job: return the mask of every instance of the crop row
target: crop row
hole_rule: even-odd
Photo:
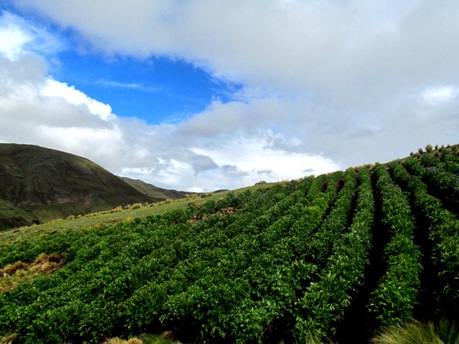
[[[438,159],[443,165],[446,170],[452,173],[459,174],[459,155],[457,149],[455,154],[454,155],[454,151],[450,149],[441,149],[439,152],[439,157],[431,154],[433,153],[423,155],[420,157],[424,158],[424,155],[426,155],[428,160]]]
[[[441,200],[445,208],[449,209],[459,214],[459,175],[448,171],[444,163],[430,155],[426,154],[419,160],[414,158],[407,158],[404,164],[411,174],[420,178],[428,187],[429,193]]]
[[[317,281],[310,284],[305,293],[297,302],[300,312],[297,316],[297,322],[296,326],[298,333],[297,337],[303,342],[314,336],[324,337],[333,335],[337,324],[354,297],[357,290],[362,284],[364,280],[364,270],[368,260],[368,256],[371,245],[371,230],[373,222],[374,204],[370,175],[368,169],[362,168],[359,172],[360,185],[357,190],[357,199],[355,213],[352,218],[352,224],[348,227],[348,218],[351,211],[351,205],[354,194],[355,178],[354,173],[347,173],[345,181],[345,185],[332,211],[319,232],[322,243],[317,239],[310,244],[315,251],[319,246],[329,245],[333,246],[326,250],[329,254],[324,268],[320,270]]]
[[[318,224],[334,196],[337,175],[329,180],[326,193],[319,192],[325,181],[325,176],[315,179],[307,195],[299,199],[287,209],[283,215],[277,218],[269,218],[269,214],[280,216],[271,210],[256,218],[246,226],[237,228],[242,233],[227,243],[229,249],[221,252],[220,259],[216,265],[209,266],[209,260],[202,261],[207,265],[205,274],[181,293],[169,294],[164,300],[151,302],[157,293],[158,284],[153,282],[144,290],[139,290],[132,299],[127,301],[128,307],[127,313],[132,315],[133,319],[128,323],[134,324],[133,320],[147,327],[156,321],[172,328],[178,324],[187,324],[187,328],[199,329],[201,337],[211,337],[244,342],[256,338],[261,338],[275,318],[282,317],[284,310],[296,300],[297,291],[306,281],[315,268],[296,255],[303,244],[300,233],[307,234],[309,228]],[[148,314],[136,312],[137,307],[148,303]],[[309,200],[316,202],[310,205]]]
[[[420,288],[420,276],[422,269],[420,247],[414,243],[414,225],[408,200],[401,189],[391,179],[384,165],[377,165],[374,170],[376,178],[376,191],[382,202],[383,222],[390,237],[384,251],[384,258],[387,266],[384,274],[372,294],[369,307],[370,312],[374,314],[382,326],[397,325],[408,319],[412,318],[412,313]]]
[[[450,315],[459,312],[459,282],[458,278],[459,264],[457,257],[459,257],[459,221],[455,215],[443,207],[441,201],[429,194],[427,186],[416,176],[410,175],[401,163],[395,161],[389,165],[394,178],[405,188],[409,191],[412,196],[414,206],[419,213],[423,215],[423,219],[427,222],[432,249],[432,255],[434,262],[436,271],[442,287],[437,296],[437,304],[441,307],[440,311]],[[414,158],[410,158],[404,163],[409,166]]]
[[[144,221],[104,229],[104,233],[98,232],[80,233],[84,240],[80,240],[81,246],[61,246],[59,252],[65,252],[69,261],[66,267],[50,278],[38,280],[32,285],[24,285],[5,295],[11,296],[8,301],[3,299],[4,308],[2,324],[6,330],[14,325],[18,334],[37,333],[44,331],[43,326],[47,326],[47,330],[53,337],[47,340],[62,340],[77,333],[79,338],[96,339],[100,334],[113,329],[113,316],[118,307],[116,303],[120,298],[127,297],[148,281],[168,277],[167,267],[182,263],[190,255],[199,251],[199,245],[213,245],[227,241],[225,236],[218,238],[223,232],[215,229],[226,226],[235,216],[214,216],[192,225],[187,221],[193,211],[176,212]],[[242,212],[237,218],[240,225],[264,208],[260,205],[273,208],[264,215],[269,218],[281,213],[291,205],[289,199],[299,198],[299,194],[286,197],[287,187],[282,190],[256,193],[248,202],[235,202],[234,198],[219,207],[240,203],[249,209],[255,201],[258,206],[252,206],[252,212]],[[42,241],[43,245],[30,245],[29,250],[23,250],[19,257],[24,257],[23,252],[48,249],[46,245],[49,241],[56,242],[55,238]],[[189,275],[196,279],[200,275],[193,273],[202,269],[192,265]],[[301,183],[300,194],[311,183],[307,178]],[[209,211],[215,211],[216,205],[209,203],[201,207]],[[210,255],[219,256],[218,252],[210,252],[214,249],[205,251],[207,255],[201,259],[208,259]],[[92,314],[99,319],[91,324],[87,319],[92,319]],[[186,238],[193,238],[191,246]],[[62,244],[66,240],[56,240]]]
[[[311,338],[335,338],[350,307],[359,301],[368,312],[367,320],[381,327],[398,324],[412,317],[420,299],[423,255],[431,247],[434,267],[441,289],[435,291],[437,305],[452,314],[458,311],[459,283],[457,279],[458,264],[459,220],[437,193],[454,192],[455,158],[439,152],[427,156],[411,157],[401,162],[347,170],[249,191],[236,195],[230,193],[222,200],[196,205],[190,203],[188,208],[112,226],[83,231],[67,231],[16,243],[0,248],[0,267],[19,261],[32,261],[41,253],[59,253],[67,263],[57,272],[20,285],[0,295],[0,335],[14,332],[17,336],[16,343],[98,342],[107,336],[128,336],[144,332],[157,333],[170,329],[179,338],[187,341],[258,342],[282,340],[306,342]],[[430,247],[424,246],[418,231],[427,222]],[[368,268],[378,267],[381,261],[382,271],[368,273]],[[371,286],[365,286],[368,275],[373,279]],[[379,261],[372,265],[370,257]],[[375,244],[375,237],[384,239]]]
[[[300,236],[289,235],[289,231],[306,234],[318,225],[334,198],[337,182],[343,173],[309,178],[281,189],[259,192],[242,199],[231,196],[222,205],[207,203],[199,209],[193,208],[127,224],[110,227],[98,231],[75,234],[66,233],[37,241],[21,252],[11,249],[2,257],[13,260],[36,251],[55,249],[65,254],[68,264],[55,275],[22,285],[1,296],[2,318],[2,332],[13,330],[25,341],[46,342],[77,340],[97,341],[105,333],[129,332],[149,329],[153,326],[198,331],[200,336],[229,337],[244,340],[262,335],[271,322],[296,300],[297,294],[307,282],[308,271],[315,267],[298,258],[301,251]],[[218,210],[225,206],[237,206],[239,213],[220,216]],[[76,246],[63,239],[73,235]],[[187,220],[197,217],[202,219],[194,223]],[[204,218],[205,212],[217,212]],[[233,328],[239,328],[237,334],[231,333]],[[284,259],[290,255],[290,262]]]

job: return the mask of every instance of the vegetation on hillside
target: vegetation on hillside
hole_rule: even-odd
[[[175,190],[165,190],[137,181],[129,180],[129,183],[114,175],[87,159],[63,152],[30,145],[8,144],[0,144],[0,210],[0,230],[27,225],[42,223],[57,219],[63,219],[71,215],[80,215],[105,210],[136,203],[156,202],[170,198],[175,199],[186,195]]]
[[[32,266],[38,257],[55,255],[63,260],[53,274],[41,274],[24,280],[0,294],[0,335],[14,339],[13,343],[101,342],[110,338],[132,338],[147,333],[155,336],[165,332],[180,342],[251,343],[255,342],[316,343],[322,342],[357,343],[400,343],[414,332],[423,332],[424,338],[457,339],[454,325],[444,325],[443,316],[452,323],[459,320],[459,209],[456,205],[459,186],[459,146],[422,151],[391,163],[365,166],[284,183],[262,185],[237,193],[230,192],[201,202],[190,199],[182,206],[166,212],[84,230],[57,230],[51,235],[11,237],[3,241],[0,233],[0,268],[12,272],[14,264]]]

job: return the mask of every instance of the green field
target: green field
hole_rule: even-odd
[[[433,149],[430,145],[426,150],[387,164],[370,165],[284,183],[264,184],[231,192],[202,195],[155,205],[141,205],[34,226],[15,229],[0,233],[0,262],[3,291],[0,295],[0,336],[14,338],[13,343],[97,343],[112,337],[127,338],[147,333],[157,335],[166,331],[183,343],[367,343],[390,326],[398,326],[411,319],[438,323],[440,318],[459,321],[459,146]]]
[[[121,222],[131,221],[136,218],[143,218],[154,215],[160,215],[175,210],[183,209],[190,205],[198,205],[210,200],[217,201],[222,199],[230,192],[228,191],[213,193],[191,194],[190,197],[175,199],[170,199],[165,201],[145,204],[137,203],[123,207],[121,206],[110,210],[87,214],[86,215],[70,216],[66,219],[58,219],[46,223],[0,231],[0,245],[4,245],[28,238],[35,238],[40,236],[44,236],[67,230],[79,230],[111,225]],[[231,193],[236,195],[248,190],[254,191],[260,188],[265,188],[273,185],[267,184],[243,188],[231,191]]]

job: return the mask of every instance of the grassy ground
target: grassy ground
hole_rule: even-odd
[[[152,215],[159,215],[177,209],[182,209],[193,203],[196,204],[203,203],[209,200],[217,201],[224,198],[229,191],[222,192],[194,195],[187,198],[172,200],[149,204],[136,204],[129,207],[120,207],[107,211],[89,214],[82,216],[71,216],[66,219],[62,219],[56,220],[42,224],[25,227],[15,228],[0,232],[0,245],[7,245],[10,243],[33,237],[48,235],[59,231],[68,230],[80,230],[109,225],[138,218],[143,218]],[[272,186],[272,184],[267,183],[239,189],[230,192],[237,194],[249,189],[253,191],[260,188],[266,188]]]

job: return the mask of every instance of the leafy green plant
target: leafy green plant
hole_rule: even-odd
[[[247,343],[285,340],[289,342],[312,343],[333,340],[340,342],[347,331],[340,333],[355,310],[378,319],[379,324],[399,324],[412,317],[419,298],[421,266],[420,244],[425,252],[431,248],[432,264],[429,276],[437,275],[442,287],[432,298],[439,310],[447,308],[454,311],[459,303],[458,282],[458,220],[455,214],[443,208],[440,200],[429,194],[429,182],[407,172],[401,161],[385,165],[368,166],[283,183],[263,185],[228,193],[217,193],[204,199],[199,196],[161,205],[78,218],[49,225],[49,231],[36,231],[40,226],[15,233],[2,231],[0,250],[0,268],[10,273],[21,270],[20,261],[30,265],[41,252],[47,255],[57,253],[67,262],[57,272],[19,283],[13,288],[0,294],[0,336],[16,335],[14,343],[99,342],[112,337],[149,339],[139,333],[159,333],[170,330],[177,339],[186,342],[224,342]],[[434,329],[442,341],[454,343],[456,330],[452,325],[438,323]],[[387,231],[384,252],[370,249],[376,230]],[[376,272],[379,279],[366,286],[369,270],[374,267],[368,259],[380,259],[385,270]],[[422,219],[429,230],[429,246],[423,241],[416,241],[416,226]],[[439,149],[430,159],[457,161]],[[92,227],[81,231],[80,221],[91,221]],[[104,216],[116,218],[116,224],[104,221]],[[151,340],[163,341],[163,336],[151,335]],[[359,325],[366,331],[371,330],[366,322]],[[51,226],[68,226],[64,231]]]
[[[423,214],[429,229],[429,239],[432,244],[432,256],[436,271],[440,284],[444,286],[436,295],[437,301],[437,307],[442,313],[455,314],[459,311],[459,280],[456,278],[459,270],[459,262],[457,258],[459,254],[459,221],[455,215],[449,211],[443,208],[441,201],[429,194],[427,185],[417,177],[409,174],[402,164],[396,162],[389,164],[392,173],[397,180],[408,189],[412,196],[414,206],[419,213]],[[414,158],[407,158],[404,164],[410,164]]]
[[[358,197],[355,214],[348,231],[343,234],[338,230],[338,236],[330,235],[334,243],[333,248],[333,253],[328,259],[328,264],[319,275],[319,280],[308,287],[304,296],[298,302],[305,315],[301,317],[297,316],[298,320],[296,326],[299,331],[298,336],[308,343],[312,339],[308,337],[311,332],[321,337],[330,336],[335,333],[334,325],[350,304],[354,293],[363,282],[363,272],[368,259],[369,250],[371,245],[371,227],[373,223],[374,203],[369,170],[365,168],[360,171],[361,184],[358,189]],[[335,212],[328,216],[344,216],[341,226],[345,225],[353,193],[354,182],[354,173],[348,173],[346,183],[334,208]],[[341,215],[337,210],[346,212]]]
[[[419,246],[415,245],[413,234],[414,226],[409,203],[402,191],[391,179],[384,165],[377,165],[374,171],[377,178],[376,187],[382,200],[382,206],[383,220],[390,235],[390,239],[384,251],[385,260],[387,264],[386,272],[382,277],[377,287],[372,293],[368,309],[378,321],[381,327],[398,324],[412,317],[412,313],[420,287],[420,275],[422,270],[421,259],[421,252]]]

